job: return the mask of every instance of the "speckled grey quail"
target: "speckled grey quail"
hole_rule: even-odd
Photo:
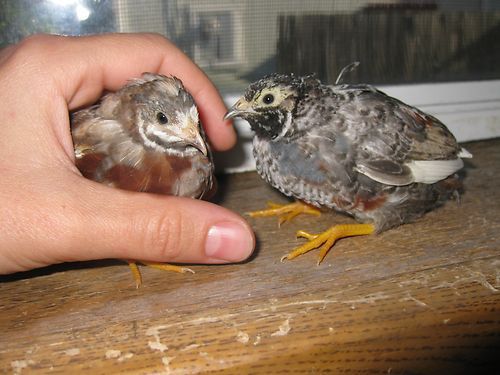
[[[198,111],[192,96],[188,93],[179,79],[158,74],[144,73],[141,78],[132,80],[117,92],[106,95],[98,104],[73,113],[71,117],[71,128],[75,151],[76,165],[83,176],[110,186],[127,190],[172,195],[195,198],[209,197],[215,188],[214,169],[211,153],[199,120]],[[159,263],[140,262],[158,268],[181,272],[190,271],[186,268]],[[141,276],[134,261],[129,261],[131,268],[138,286],[141,282]]]
[[[372,86],[343,84],[325,85],[313,76],[296,76],[292,74],[272,74],[250,85],[243,96],[228,111],[226,118],[240,117],[248,121],[254,133],[253,148],[258,173],[269,183],[286,195],[316,207],[333,209],[353,216],[360,223],[334,226],[317,236],[301,231],[297,234],[310,240],[282,258],[291,259],[315,248],[320,248],[319,264],[337,239],[350,236],[378,233],[421,217],[424,213],[437,207],[456,194],[462,185],[456,173],[463,167],[462,157],[472,157],[466,150],[460,147],[451,132],[436,118],[383,93]],[[298,203],[283,206],[274,205],[268,210],[255,212],[254,216],[284,215],[281,220],[287,220],[302,211],[314,213],[313,209]],[[338,82],[344,72],[357,66],[353,64],[341,72]]]

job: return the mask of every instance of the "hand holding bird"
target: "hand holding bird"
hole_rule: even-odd
[[[0,273],[5,274],[37,268],[56,263],[110,258],[137,259],[154,262],[199,263],[223,263],[241,261],[249,256],[254,246],[253,233],[244,218],[222,207],[195,199],[114,189],[84,178],[76,167],[68,113],[95,103],[104,92],[116,92],[132,77],[138,77],[146,71],[180,77],[198,104],[200,118],[211,144],[215,150],[227,150],[236,142],[233,128],[221,121],[226,109],[215,87],[193,62],[164,37],[147,34],[109,34],[89,37],[34,36],[0,51],[0,143],[0,168],[2,172],[0,191],[3,206],[0,212]],[[105,168],[100,170],[101,177],[109,178]],[[83,147],[77,151],[84,155],[90,150]],[[110,173],[120,176],[123,170]],[[191,179],[190,173],[182,178]]]

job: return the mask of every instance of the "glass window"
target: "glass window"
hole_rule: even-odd
[[[211,0],[0,0],[0,46],[16,42],[26,35],[43,32],[77,35],[114,31],[121,32],[151,31],[166,35],[199,64],[209,75],[223,93],[239,93],[252,81],[272,72],[281,71],[301,73],[317,73],[322,80],[333,83],[342,67],[353,61],[361,61],[360,67],[344,79],[349,82],[364,82],[376,84],[395,84],[500,79],[500,2],[495,0],[439,0],[433,1],[385,0],[310,0],[306,1],[292,0]]]

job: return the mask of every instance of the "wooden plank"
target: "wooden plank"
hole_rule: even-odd
[[[279,257],[301,242],[293,237],[296,229],[323,230],[333,223],[350,222],[350,218],[330,213],[317,217],[298,219],[279,228],[273,219],[251,219],[258,238],[258,252],[245,264],[218,266],[194,266],[195,275],[180,275],[143,268],[144,286],[136,290],[127,266],[115,261],[63,265],[29,273],[2,278],[0,285],[0,373],[35,373],[190,373],[210,371],[238,373],[314,372],[328,370],[335,372],[444,373],[479,373],[498,368],[500,339],[500,237],[499,193],[500,139],[465,145],[475,156],[467,166],[466,190],[460,205],[451,202],[414,223],[378,235],[345,239],[338,243],[320,267],[316,266],[316,253],[310,253],[290,262],[280,263]],[[242,213],[262,207],[266,200],[286,201],[281,195],[267,186],[253,172],[221,177],[218,203]]]

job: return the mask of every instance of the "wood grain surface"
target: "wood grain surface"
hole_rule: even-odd
[[[278,228],[276,218],[250,219],[258,238],[258,251],[250,260],[242,264],[218,266],[193,265],[196,274],[183,275],[142,268],[144,285],[136,290],[127,265],[117,261],[66,264],[21,274],[5,276],[0,279],[0,373],[88,373],[97,374],[122,373],[157,373],[174,374],[214,372],[229,373],[313,373],[327,371],[334,373],[445,374],[499,373],[500,367],[500,139],[465,145],[475,156],[466,166],[465,192],[459,205],[452,201],[418,221],[378,235],[340,240],[320,266],[316,266],[316,252],[280,264],[280,257],[304,240],[295,239],[295,230],[320,231],[335,223],[353,222],[351,218],[327,212],[320,217],[301,217]],[[270,188],[253,172],[220,177],[218,203],[241,213],[262,208],[268,200],[286,202],[285,198]]]

